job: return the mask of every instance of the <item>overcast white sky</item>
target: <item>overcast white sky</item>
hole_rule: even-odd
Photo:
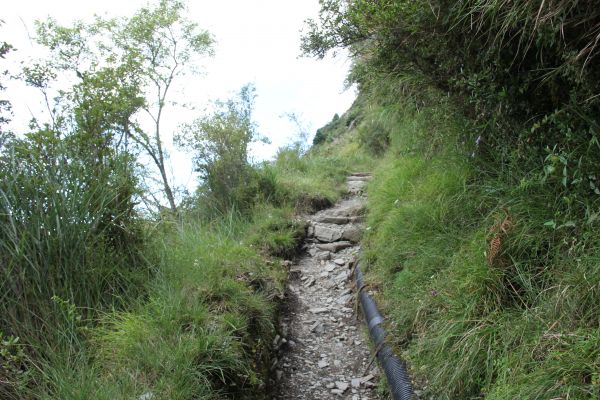
[[[344,91],[343,82],[350,64],[343,55],[323,60],[299,58],[300,31],[306,18],[315,17],[318,11],[318,0],[223,0],[213,1],[188,1],[190,19],[211,32],[216,40],[215,57],[206,60],[205,67],[206,75],[190,78],[180,86],[178,96],[197,104],[200,110],[211,100],[229,97],[247,83],[254,83],[257,90],[255,117],[260,132],[271,139],[272,145],[254,147],[253,152],[256,159],[270,158],[279,147],[291,141],[296,133],[296,127],[281,115],[295,112],[312,133],[330,120],[335,113],[343,113],[356,97],[353,90]],[[11,63],[33,57],[38,52],[28,39],[28,31],[33,34],[33,21],[50,16],[65,24],[75,19],[88,19],[95,14],[114,16],[130,15],[141,6],[147,4],[147,0],[106,0],[100,1],[78,0],[21,0],[4,3],[2,18],[6,23],[0,27],[0,39],[14,45],[18,50],[6,56]],[[41,98],[34,92],[29,92],[17,83],[5,81],[10,90],[2,94],[12,101],[15,114],[13,127],[17,130],[26,125],[31,116],[30,110],[36,114],[41,112]],[[172,169],[176,185],[193,186],[190,158],[172,149]],[[164,125],[167,131],[176,129],[177,125],[189,119],[189,114],[171,109]]]

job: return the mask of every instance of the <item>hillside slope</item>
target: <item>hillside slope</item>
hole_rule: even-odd
[[[489,162],[482,160],[483,144],[472,135],[469,121],[449,99],[434,89],[423,86],[418,94],[408,91],[403,82],[386,78],[360,94],[354,108],[342,120],[350,115],[355,121],[355,140],[374,155],[376,164],[368,192],[367,230],[363,245],[363,258],[367,267],[366,277],[389,317],[388,327],[398,352],[409,362],[418,393],[425,398],[448,399],[482,398],[491,399],[596,399],[600,394],[600,305],[600,278],[597,228],[591,220],[556,221],[557,206],[553,189],[542,176],[516,169],[492,170]],[[334,128],[324,131],[322,142],[334,142],[346,131]]]

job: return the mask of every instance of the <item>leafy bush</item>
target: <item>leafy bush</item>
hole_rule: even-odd
[[[235,208],[242,210],[248,210],[254,203],[258,192],[269,189],[263,186],[269,184],[248,161],[248,146],[252,142],[260,139],[252,119],[252,112],[255,95],[253,86],[248,85],[241,89],[238,98],[216,102],[216,110],[211,115],[200,118],[184,128],[184,132],[175,139],[179,145],[193,152],[195,167],[196,171],[200,173],[200,190],[201,197],[206,197],[209,203],[216,209],[222,212]]]

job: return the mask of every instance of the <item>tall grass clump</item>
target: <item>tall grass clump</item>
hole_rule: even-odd
[[[278,263],[267,263],[261,254],[241,240],[253,224],[234,215],[210,222],[187,221],[156,226],[151,245],[153,259],[157,260],[157,270],[148,287],[148,295],[125,310],[106,313],[89,335],[93,357],[80,363],[74,363],[71,371],[59,370],[60,364],[51,365],[47,370],[51,377],[39,391],[54,399],[115,398],[136,398],[144,396],[160,399],[260,398],[270,364],[270,353],[275,330],[276,299],[282,296],[285,271]]]
[[[447,98],[431,91],[425,96],[408,96],[389,105],[389,81],[381,81],[362,96],[370,96],[368,111],[362,121],[368,127],[372,118],[389,127],[390,145],[377,167],[369,187],[367,230],[364,255],[367,267],[367,277],[390,317],[389,324],[396,346],[410,362],[419,389],[437,398],[457,399],[470,398],[596,398],[600,366],[594,344],[598,339],[598,306],[589,302],[598,301],[597,271],[589,268],[597,259],[598,234],[591,219],[576,220],[573,213],[564,212],[565,199],[558,198],[544,173],[535,173],[528,164],[490,171],[494,164],[480,158],[472,129],[473,122],[461,115]]]
[[[137,285],[146,281],[149,270],[142,256],[143,241],[132,198],[136,190],[131,163],[126,155],[106,155],[103,159],[81,156],[76,145],[49,132],[41,131],[22,139],[7,140],[0,152],[0,236],[1,256],[0,335],[4,338],[2,346],[2,388],[0,392],[3,398],[19,397],[16,390],[25,383],[18,380],[32,373],[32,365],[27,365],[27,359],[40,360],[55,352],[66,351],[78,343],[78,327],[95,316],[94,310],[119,304],[116,299],[126,294],[133,297],[142,289]]]

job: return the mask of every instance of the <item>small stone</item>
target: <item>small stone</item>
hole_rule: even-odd
[[[368,382],[374,378],[374,375],[370,374],[366,376],[361,379],[361,382],[364,383]]]
[[[329,365],[329,363],[328,362],[324,360],[320,360],[317,365],[318,365],[319,368],[323,369],[328,367]]]
[[[305,287],[309,287],[313,285],[314,284],[316,280],[315,278],[311,276],[304,284]]]
[[[352,300],[353,296],[350,294],[346,294],[348,295],[344,295],[339,298],[338,298],[336,302],[339,304],[345,304]]]
[[[333,260],[334,263],[341,266],[345,265],[345,260],[341,258],[336,258],[338,259]]]
[[[277,381],[281,380],[281,379],[283,376],[283,371],[279,370],[277,370],[276,373],[276,379]]]
[[[335,264],[328,264],[325,268],[327,272],[331,272],[335,270],[336,266]]]
[[[361,379],[359,378],[354,378],[351,380],[351,384],[353,388],[359,388],[361,384]]]
[[[345,282],[348,278],[348,274],[346,271],[342,271],[341,273],[334,277],[334,281],[339,282]]]
[[[341,365],[341,361],[339,360],[334,360],[334,365],[335,367],[339,367]]]
[[[344,392],[348,389],[348,383],[339,381],[336,381],[335,384],[338,389],[343,393]]]
[[[335,388],[335,384],[332,382],[330,382],[326,384],[326,388],[328,389],[332,389]]]
[[[321,322],[317,322],[311,327],[310,331],[315,333],[320,334],[324,332],[324,327],[322,323]]]
[[[316,309],[311,309],[310,311],[315,314],[324,313],[326,313],[330,310],[326,308],[314,308]]]

